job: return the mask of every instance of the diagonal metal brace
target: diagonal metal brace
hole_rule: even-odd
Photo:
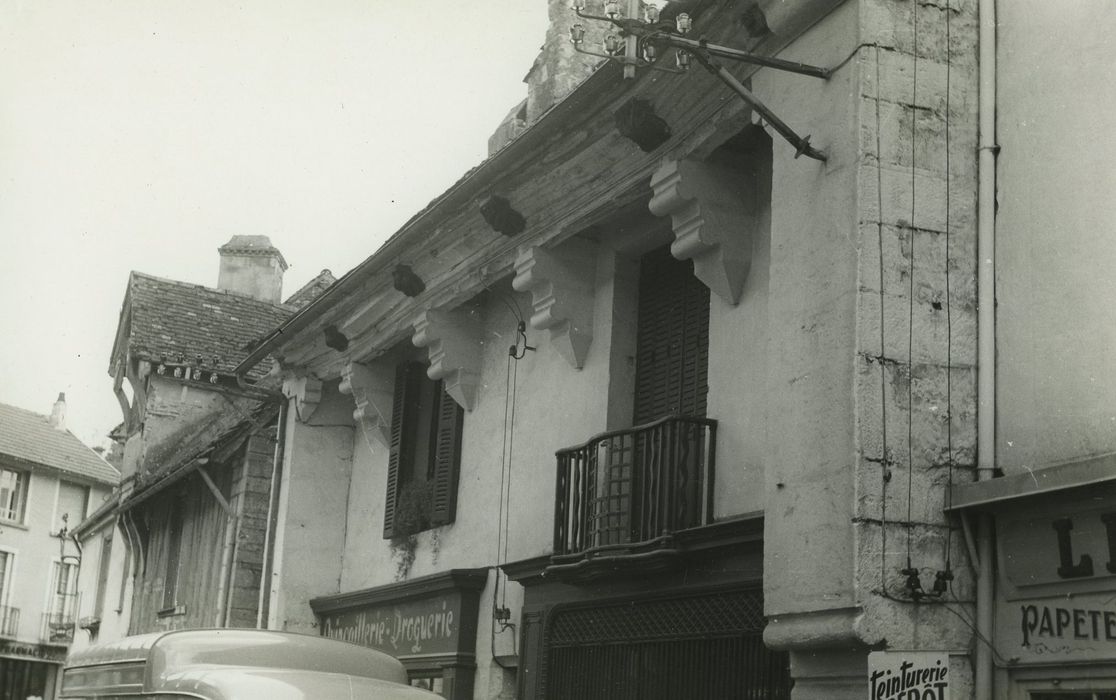
[[[709,52],[703,48],[688,48],[687,50],[711,73],[717,77],[735,92],[786,140],[796,148],[795,159],[802,155],[824,162],[827,156],[810,145],[808,136],[800,136],[776,115],[757,97],[723,66],[715,62]]]

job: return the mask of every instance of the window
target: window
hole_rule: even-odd
[[[53,567],[50,610],[52,620],[56,618],[59,624],[73,621],[76,609],[78,568],[76,563],[55,561]]]
[[[0,550],[0,637],[12,637],[17,636],[19,624],[19,610],[7,605],[11,583],[14,572],[14,553]]]
[[[402,537],[434,527],[454,522],[457,486],[464,410],[445,392],[442,382],[430,380],[426,374],[426,366],[418,362],[404,362],[397,367],[393,405],[385,511],[384,535],[386,539]]]
[[[692,274],[692,262],[676,260],[665,247],[647,253],[641,260],[640,269],[635,392],[633,422],[639,425],[668,416],[705,417],[707,393],[709,314],[709,289]]]
[[[26,472],[4,468],[0,468],[0,520],[20,524],[24,521],[28,482],[29,478]]]
[[[59,485],[58,501],[56,511],[54,527],[51,532],[59,532],[64,528],[69,531],[74,529],[85,517],[89,494],[89,487],[82,485],[65,481],[61,481]]]

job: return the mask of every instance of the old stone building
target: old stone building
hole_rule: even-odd
[[[533,96],[561,96],[552,104],[511,114],[526,121],[521,133],[447,191],[318,299],[272,332],[240,368],[272,355],[293,399],[287,417],[270,625],[343,637],[401,655],[416,682],[454,697],[862,697],[868,688],[870,651],[934,653],[956,698],[971,694],[973,576],[962,538],[944,511],[949,483],[971,480],[975,471],[977,22],[973,3],[863,2],[686,3],[697,37],[828,69],[827,79],[738,64],[731,72],[825,157],[807,159],[721,81],[696,67],[684,76],[641,69],[631,81],[609,62],[564,95],[551,83],[532,83]],[[557,67],[536,64],[529,79],[555,78]]]
[[[78,585],[79,551],[70,537],[75,527],[109,495],[119,479],[117,471],[66,429],[66,397],[60,393],[49,417],[0,403],[0,700],[25,700],[28,696],[53,697],[67,650],[75,638],[82,592]]]
[[[564,1],[554,0],[547,44],[528,75],[529,94],[492,136],[490,155],[337,282],[269,329],[216,375],[251,396],[281,382],[284,401],[252,400],[249,416],[278,415],[255,612],[259,626],[330,635],[402,657],[413,682],[453,698],[749,697],[806,699],[920,697],[1099,700],[1116,691],[1114,581],[1112,333],[1109,147],[1102,126],[1113,96],[1102,72],[1114,56],[1105,33],[1116,17],[1105,3],[863,0],[697,1],[668,4],[664,19],[685,10],[695,25],[688,36],[821,70],[791,71],[722,59],[733,80],[694,68],[680,75],[583,58],[562,37],[576,26]],[[219,519],[249,427],[242,422],[207,433],[170,468]],[[164,565],[136,575],[157,599]],[[583,46],[600,53],[601,27],[587,20]],[[131,512],[160,497],[156,477]],[[673,65],[673,48],[655,66]],[[116,376],[141,376],[127,364]]]

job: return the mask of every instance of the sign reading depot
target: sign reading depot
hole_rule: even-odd
[[[949,700],[949,657],[947,653],[935,652],[888,651],[870,653],[868,657],[870,700]]]
[[[343,611],[322,615],[321,622],[324,636],[381,650],[398,657],[415,654],[450,653],[457,651],[461,615],[459,594],[448,594],[429,598]]]

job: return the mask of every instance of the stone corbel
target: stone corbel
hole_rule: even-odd
[[[303,368],[291,368],[283,367],[279,373],[283,380],[282,389],[284,395],[289,399],[294,399],[294,404],[298,420],[304,423],[308,421],[316,410],[321,400],[322,392],[322,381]]]
[[[445,389],[454,400],[466,410],[472,410],[475,403],[477,387],[480,381],[482,357],[482,322],[476,312],[463,309],[448,310],[432,309],[422,313],[413,323],[415,331],[412,339],[414,346],[427,348],[430,363],[427,373],[432,380],[444,380]]]
[[[371,366],[353,362],[349,362],[342,366],[339,389],[341,393],[351,395],[357,405],[352,415],[368,437],[376,439],[385,447],[389,446],[393,399],[394,384],[391,371],[385,370],[377,365]]]
[[[692,259],[696,277],[725,301],[734,305],[739,302],[751,263],[754,229],[758,218],[754,185],[743,175],[727,168],[697,161],[665,159],[651,179],[653,194],[649,204],[650,211],[657,216],[671,215],[675,240],[671,247],[672,255],[679,260]]]
[[[571,366],[580,369],[584,364],[593,336],[594,287],[596,266],[597,244],[573,238],[557,249],[549,250],[534,246],[522,251],[515,263],[516,275],[512,283],[514,290],[532,293],[533,311],[530,321],[532,327],[538,330],[549,330],[551,344]]]

